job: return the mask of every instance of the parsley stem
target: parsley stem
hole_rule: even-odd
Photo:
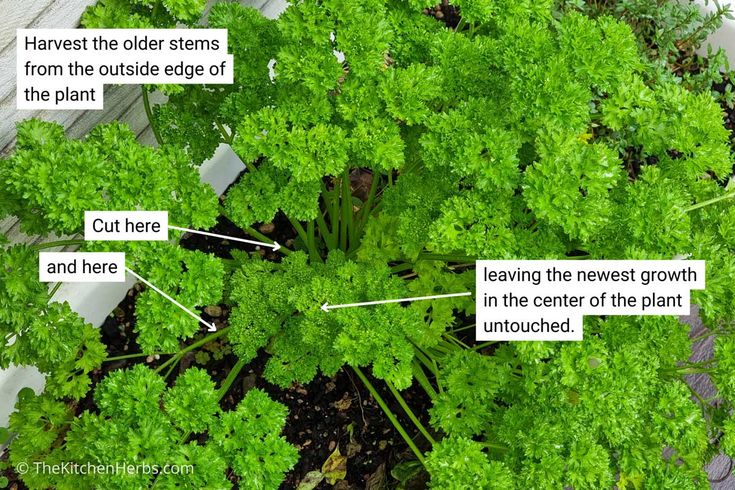
[[[133,354],[130,354],[118,356],[108,357],[102,362],[107,362],[123,360],[136,358],[141,357],[146,357],[150,354],[142,353],[137,353]],[[153,356],[158,355],[172,355],[169,353],[154,353]]]
[[[428,253],[422,253],[418,255],[417,260],[434,260],[450,262],[472,262],[478,259],[471,257],[463,255],[440,254]]]
[[[321,235],[328,249],[332,250],[337,248],[336,238],[332,232],[330,232],[323,213],[320,209],[317,215],[317,224]]]
[[[420,462],[425,466],[425,459],[422,453],[400,423],[393,412],[390,409],[372,384],[358,367],[352,366],[352,368],[361,380],[388,418]]]
[[[226,334],[231,327],[228,326],[214,332],[206,336],[181,350],[168,360],[159,366],[155,372],[159,373],[165,368],[172,364],[174,364],[180,360],[187,353]]]
[[[412,362],[412,371],[416,380],[418,381],[420,385],[431,399],[434,400],[438,395],[436,391],[431,384],[429,380],[420,363],[415,359]]]
[[[63,283],[58,281],[52,289],[49,294],[49,299],[53,298],[53,297],[58,291],[59,290]]]
[[[341,215],[340,232],[340,248],[347,253],[348,239],[348,235],[352,227],[352,215],[353,217],[351,198],[352,198],[349,174],[349,169],[345,168],[342,179],[341,204],[342,211]]]
[[[274,240],[264,235],[251,227],[245,227],[241,229],[253,237],[266,243],[274,243]],[[282,244],[278,251],[286,255],[293,253],[293,250],[289,249]]]
[[[239,359],[237,363],[233,367],[228,374],[226,378],[217,392],[218,400],[221,400],[227,392],[246,363],[243,359]]]
[[[425,427],[416,416],[400,393],[389,380],[384,380],[387,386],[403,409],[406,414],[429,443],[436,444],[434,439]]]
[[[48,242],[40,243],[32,246],[31,249],[38,251],[50,248],[60,247],[72,245],[80,245],[84,243],[84,239],[67,239],[65,240],[60,240]]]
[[[234,130],[231,134],[227,132],[226,128],[217,120],[215,120],[215,123],[224,140],[228,145],[232,145],[232,143],[234,140]]]
[[[312,261],[323,262],[323,261],[317,250],[315,236],[315,220],[311,220],[307,222],[307,246]]]
[[[697,203],[689,207],[684,209],[684,212],[688,212],[693,211],[712,204],[728,199],[735,198],[735,192],[731,192],[699,203]]]
[[[159,132],[155,124],[154,123],[152,111],[149,98],[149,93],[145,86],[146,85],[141,85],[142,97],[145,111],[148,121],[157,143],[160,147],[163,143],[163,141]]]
[[[304,244],[308,248],[309,243],[306,232],[300,222],[292,218],[287,216],[287,218],[290,222],[294,228],[300,238]]]
[[[372,174],[371,186],[368,194],[368,198],[359,211],[357,225],[353,233],[352,237],[354,244],[351,246],[356,247],[359,243],[360,238],[369,218],[372,214],[374,201],[375,201],[380,180],[380,175],[373,171]]]

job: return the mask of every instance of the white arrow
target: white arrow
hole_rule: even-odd
[[[222,235],[191,229],[168,225],[168,228],[181,231],[223,239],[257,245],[272,248],[273,252],[278,250],[282,247],[278,242],[268,243],[245,239],[238,238]]]
[[[414,301],[435,299],[452,297],[469,296],[473,293],[469,292],[463,292],[461,293],[453,293],[440,295],[416,297],[397,299],[382,300],[338,305],[330,305],[325,302],[320,308],[327,313],[329,310],[341,308],[365,306],[392,303],[396,303]]]
[[[175,305],[200,322],[207,326],[209,332],[217,330],[216,326],[205,321],[195,313],[190,310],[148,281],[130,269],[131,268],[126,267],[127,272],[128,272],[135,277],[160,294]]]

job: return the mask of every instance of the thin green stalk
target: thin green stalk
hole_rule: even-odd
[[[306,232],[300,222],[287,216],[288,219],[296,231],[298,235],[304,244],[308,249],[308,243],[309,243]]]
[[[447,339],[447,340],[461,348],[469,349],[469,346],[465,343],[463,342],[453,335],[447,332],[443,333],[443,338]]]
[[[359,213],[358,224],[355,228],[355,232],[353,234],[353,241],[357,243],[368,220],[372,213],[373,204],[376,198],[378,186],[380,179],[380,175],[373,171],[371,185],[368,196]]]
[[[263,242],[272,244],[276,242],[275,241],[259,232],[251,227],[244,227],[243,230],[244,231],[253,237]],[[286,255],[293,253],[293,250],[289,249],[282,244],[278,251]]]
[[[307,221],[307,240],[308,238],[307,246],[312,261],[323,262],[323,261],[317,250],[315,239],[315,224],[314,220]]]
[[[147,357],[149,354],[141,353],[137,353],[135,354],[130,354],[118,356],[109,357],[104,360],[104,362],[108,362],[122,360],[131,359],[141,357]],[[165,355],[172,355],[165,353],[160,353],[151,355],[158,355],[160,356]]]
[[[338,236],[339,232],[338,228],[339,212],[338,214],[339,206],[339,194],[335,191],[329,191],[323,181],[321,181],[321,195],[324,202],[326,210],[329,215],[331,232],[334,237],[335,248],[337,248],[338,242]]]
[[[163,376],[164,379],[167,379],[172,372],[176,367],[178,364],[178,362],[174,362],[176,363],[171,364],[166,372]]]
[[[412,370],[415,378],[419,383],[419,384],[424,390],[433,401],[438,395],[437,391],[433,387],[430,382],[419,361],[415,357],[412,363]]]
[[[154,122],[153,117],[152,111],[149,98],[149,93],[144,84],[141,88],[144,107],[147,118],[155,138],[159,146],[163,145],[163,141],[159,132]]]
[[[471,347],[471,350],[476,351],[481,350],[485,348],[498,343],[497,341],[489,341],[487,342],[481,343]]]
[[[403,272],[408,270],[412,270],[415,265],[414,263],[408,262],[403,262],[405,263],[395,265],[391,267],[391,272],[395,274],[396,273]]]
[[[690,212],[712,204],[728,199],[735,198],[735,191],[727,194],[698,203],[695,204],[689,207],[684,209],[684,212]]]
[[[222,398],[227,392],[242,369],[246,364],[246,363],[243,359],[239,359],[237,363],[233,367],[224,381],[222,385],[218,390],[217,394],[218,396],[218,400],[221,400]]]
[[[453,333],[455,333],[464,331],[475,328],[476,326],[476,324],[472,324],[471,325],[467,325],[460,327],[449,330]]]
[[[419,348],[414,344],[414,349],[416,357],[428,368],[431,370],[434,375],[436,375],[437,371],[435,368],[436,359],[432,357],[431,353],[425,351]]]
[[[52,289],[49,294],[49,299],[53,298],[53,297],[58,291],[59,290],[63,283],[58,281]]]
[[[328,249],[332,250],[337,248],[336,238],[332,232],[330,232],[324,217],[323,213],[320,211],[317,215],[317,224],[321,235]]]
[[[386,380],[386,384],[391,392],[403,409],[406,414],[429,443],[435,444],[435,440],[416,416],[398,390],[394,387],[392,383]]]
[[[172,363],[177,362],[187,353],[226,334],[231,327],[228,326],[221,329],[204,337],[198,341],[184,348],[177,353],[170,359],[157,368],[155,372],[161,372],[166,367]]]
[[[492,443],[485,441],[483,441],[479,443],[490,449],[493,449],[501,451],[508,451],[508,447],[498,444]]]
[[[345,168],[342,179],[341,192],[341,210],[340,233],[340,248],[345,251],[347,251],[348,241],[348,235],[352,227],[352,221],[353,215],[351,197],[351,192],[349,174],[349,169]]]
[[[428,253],[423,253],[418,256],[417,260],[434,260],[452,262],[473,262],[477,260],[475,257],[471,257],[463,255],[440,254]]]
[[[84,239],[68,239],[64,240],[60,240],[48,242],[40,243],[32,246],[31,248],[36,251],[42,250],[50,248],[67,246],[72,245],[80,245],[84,243]]]
[[[234,139],[234,130],[232,133],[228,133],[226,129],[219,121],[215,120],[215,123],[222,136],[224,141],[228,144],[231,145]]]
[[[423,455],[412,439],[409,436],[394,414],[387,405],[374,387],[358,367],[352,367],[352,368],[361,380],[388,418],[420,462],[425,466],[425,459]]]

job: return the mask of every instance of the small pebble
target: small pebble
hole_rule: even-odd
[[[154,360],[154,356],[147,356],[146,361],[148,363],[152,363]]]
[[[222,309],[220,306],[216,305],[211,305],[204,308],[204,312],[208,315],[214,318],[219,318],[222,314]]]
[[[329,451],[333,451],[336,446],[336,442],[334,441],[330,441],[329,444],[328,449]]]
[[[260,226],[259,229],[260,232],[266,234],[272,233],[275,229],[275,225],[272,223],[265,223]]]

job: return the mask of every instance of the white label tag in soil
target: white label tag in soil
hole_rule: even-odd
[[[44,282],[124,282],[126,277],[125,266],[125,254],[121,252],[39,252],[39,281]]]
[[[168,240],[168,211],[85,211],[85,240],[108,241],[135,241],[154,240],[163,241]]]

